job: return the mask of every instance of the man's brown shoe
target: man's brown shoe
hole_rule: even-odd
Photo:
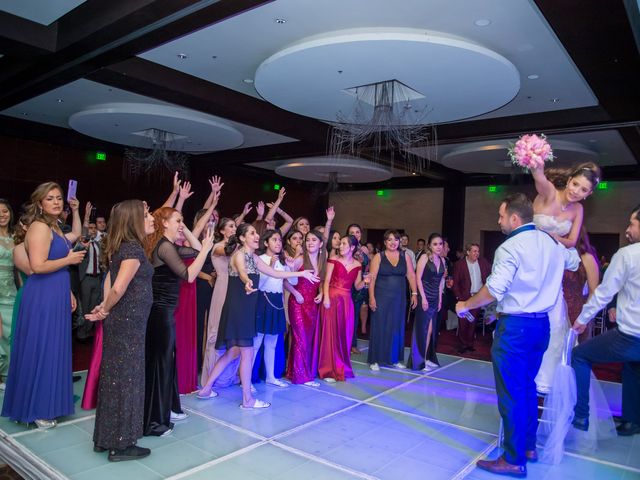
[[[503,456],[494,461],[484,460],[479,460],[476,464],[478,468],[500,475],[505,475],[522,478],[527,476],[526,466],[515,465],[508,463]]]
[[[534,463],[538,461],[538,455],[537,450],[533,449],[535,450],[529,450],[525,451],[525,456],[528,462]]]

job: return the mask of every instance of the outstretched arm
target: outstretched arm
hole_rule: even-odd
[[[195,237],[198,238],[210,220],[214,210],[216,208],[220,194],[218,190],[213,196],[213,200],[210,204],[206,211],[199,220],[196,224],[192,232]]]
[[[538,194],[542,197],[545,202],[551,201],[555,198],[556,190],[555,186],[547,178],[544,173],[544,167],[542,166],[537,168],[531,168],[531,173],[534,180],[536,190]]]
[[[174,175],[173,182],[173,188],[171,193],[167,199],[161,207],[173,207],[175,203],[178,193],[180,186],[179,173],[176,171]]]
[[[274,203],[268,203],[267,206],[269,206],[269,210],[264,220],[268,222],[273,220],[279,208],[284,198],[286,191],[283,186],[278,192],[278,197]]]
[[[175,207],[176,209],[181,212],[185,201],[195,193],[191,189],[191,185],[189,181],[185,181],[183,185],[179,189],[179,193],[178,200]]]
[[[333,206],[330,206],[326,211],[326,218],[327,218],[323,235],[323,244],[326,245],[329,240],[329,237],[331,230],[332,223],[335,217],[335,210]]]
[[[251,202],[247,202],[244,207],[243,211],[239,217],[235,220],[236,225],[239,225],[245,221],[245,218],[247,214],[251,211],[252,207]]]

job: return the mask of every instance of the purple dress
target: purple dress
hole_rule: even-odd
[[[28,423],[38,419],[52,419],[73,414],[74,408],[72,382],[71,312],[70,281],[68,269],[65,267],[53,272],[31,275],[23,290],[23,295],[18,314],[4,401],[2,415],[16,421]],[[52,231],[52,239],[47,260],[56,260],[66,257],[69,252],[69,240]]]

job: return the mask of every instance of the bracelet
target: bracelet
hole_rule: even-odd
[[[413,292],[412,291],[411,296],[416,296],[419,294],[417,292]]]

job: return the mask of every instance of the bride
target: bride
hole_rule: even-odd
[[[583,221],[584,210],[581,202],[593,193],[601,177],[600,167],[591,162],[581,164],[571,169],[549,169],[545,172],[543,167],[531,169],[538,195],[534,201],[534,222],[538,228],[547,232],[567,248],[576,247]],[[553,374],[561,359],[564,338],[570,326],[568,320],[564,298],[560,289],[554,308],[549,312],[550,330],[550,341],[536,379],[537,391],[542,394],[549,393],[553,380]]]

